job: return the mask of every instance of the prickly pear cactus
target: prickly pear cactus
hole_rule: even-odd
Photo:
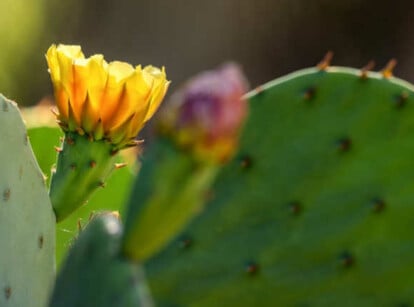
[[[149,307],[153,306],[145,281],[142,269],[139,265],[132,263],[120,256],[120,241],[122,233],[122,227],[117,217],[110,213],[96,215],[82,232],[72,248],[59,274],[52,297],[50,305],[54,307],[75,306],[84,307],[95,306],[124,306],[140,306]]]
[[[47,191],[44,178],[33,155],[23,122],[15,103],[0,95],[0,120],[1,124],[0,135],[0,189],[1,193],[0,202],[0,240],[1,244],[0,261],[0,306],[45,306],[47,302],[54,276],[55,219]]]
[[[208,210],[198,218],[161,254],[146,264],[150,286],[159,306],[404,306],[414,304],[414,204],[414,94],[412,85],[390,76],[388,70],[382,74],[345,68],[306,69],[266,84],[250,94],[250,116],[244,130],[238,157],[228,164],[219,176],[213,190],[213,198],[207,205]]]

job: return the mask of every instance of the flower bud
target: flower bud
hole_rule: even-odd
[[[162,131],[171,136],[179,146],[189,149],[200,159],[212,161],[216,163],[223,163],[232,157],[237,148],[240,129],[247,115],[247,101],[243,97],[247,90],[247,82],[240,68],[234,64],[227,64],[216,70],[204,72],[196,76],[187,82],[182,89],[175,93],[162,111],[161,122]]]

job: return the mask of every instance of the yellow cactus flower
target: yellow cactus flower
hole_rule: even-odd
[[[107,63],[102,54],[97,54],[85,59],[80,46],[66,45],[51,46],[47,52],[46,57],[53,86],[58,110],[57,118],[64,131],[76,131],[80,134],[87,134],[95,140],[107,139],[118,148],[122,148],[132,144],[136,136],[143,126],[153,115],[158,108],[167,90],[169,83],[166,78],[165,70],[150,66],[143,67],[139,66],[134,67],[127,63],[116,61]]]

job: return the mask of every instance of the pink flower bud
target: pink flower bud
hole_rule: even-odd
[[[167,131],[179,145],[190,149],[200,158],[220,162],[224,162],[231,158],[237,148],[240,129],[247,114],[247,103],[243,96],[248,89],[246,80],[240,68],[234,64],[227,64],[216,70],[204,72],[190,79],[183,88],[173,95],[169,103],[162,112],[162,122]]]

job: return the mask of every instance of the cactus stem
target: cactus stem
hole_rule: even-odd
[[[50,187],[50,194],[57,218],[58,223],[72,212],[85,203],[91,193],[100,186],[104,186],[100,181],[106,178],[113,169],[114,160],[109,154],[113,148],[111,144],[105,141],[90,142],[87,135],[81,136],[75,133],[66,132],[63,151],[59,153],[57,166],[57,171],[53,174]],[[78,184],[78,188],[73,191],[72,183]],[[65,171],[70,169],[72,172]]]
[[[98,187],[105,188],[106,187],[106,183],[104,181],[100,181],[99,183],[98,181]]]
[[[395,59],[391,59],[386,65],[382,71],[381,72],[382,76],[387,79],[392,77],[393,75],[393,71],[395,67],[397,64],[397,60]]]
[[[367,79],[369,71],[374,69],[375,65],[375,61],[374,60],[370,60],[365,66],[361,68],[360,78],[363,80]]]
[[[119,169],[127,166],[127,163],[115,163],[114,166],[116,169]]]
[[[334,54],[333,53],[332,51],[328,51],[325,55],[323,59],[317,64],[317,68],[322,71],[325,71],[331,64],[332,59]]]

